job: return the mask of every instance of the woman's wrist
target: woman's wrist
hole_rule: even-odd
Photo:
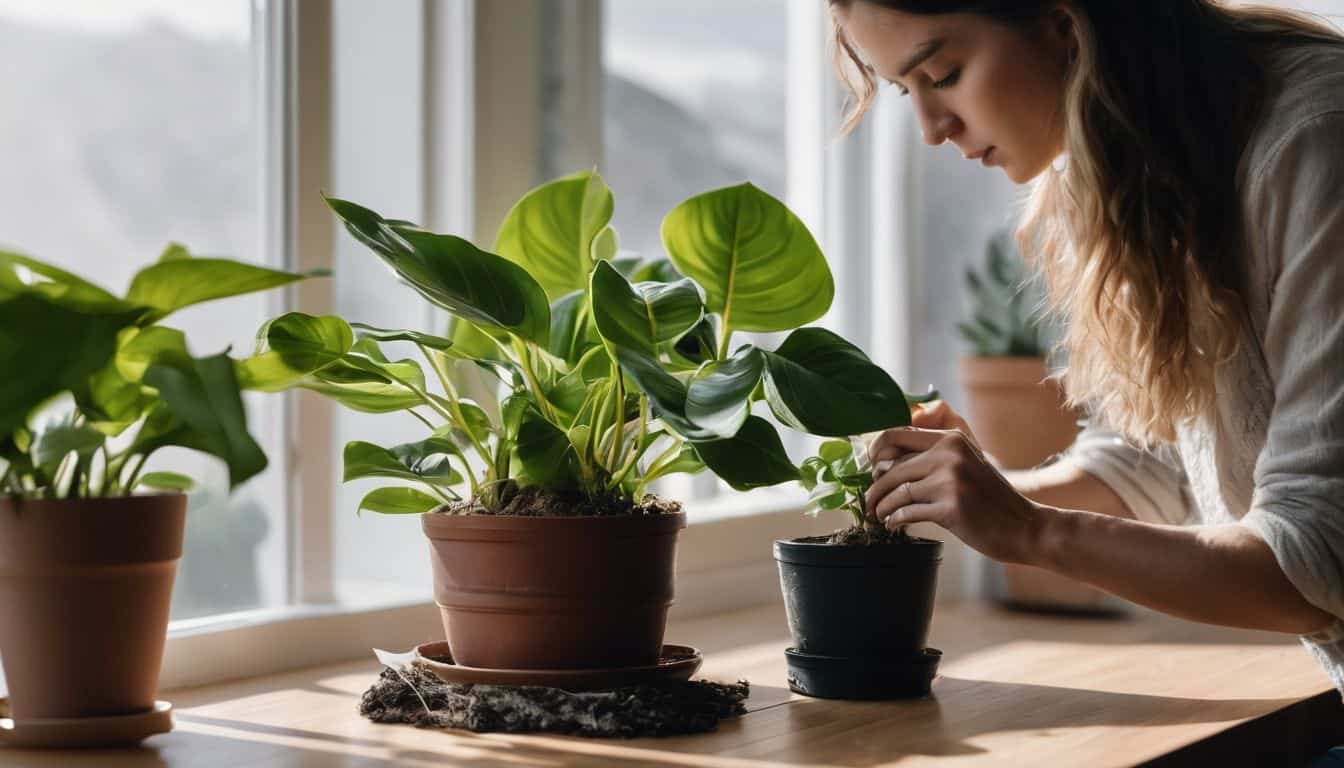
[[[1020,560],[1023,564],[1039,567],[1049,570],[1057,570],[1062,566],[1061,556],[1071,548],[1069,542],[1074,535],[1077,525],[1077,514],[1071,511],[1031,501],[1028,526],[1027,542]]]

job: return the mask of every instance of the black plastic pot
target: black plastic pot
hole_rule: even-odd
[[[825,536],[775,541],[774,552],[778,565],[789,626],[795,645],[788,653],[791,688],[807,695],[836,698],[876,699],[927,695],[941,653],[925,647],[933,609],[942,542],[915,538],[904,545],[870,547],[825,544]]]

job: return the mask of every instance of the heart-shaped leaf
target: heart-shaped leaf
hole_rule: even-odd
[[[97,450],[105,444],[106,436],[101,432],[87,425],[60,424],[45,429],[38,434],[33,445],[33,460],[39,469],[49,477],[53,475],[60,464],[69,454],[74,453],[81,459],[88,459]]]
[[[519,480],[525,484],[534,484],[552,487],[568,487],[573,485],[577,478],[576,456],[568,435],[558,427],[543,418],[533,410],[524,411],[518,433],[516,448],[517,456],[523,470]]]
[[[708,468],[736,490],[748,490],[798,480],[798,470],[789,459],[778,433],[770,423],[761,417],[750,416],[732,438],[694,442],[695,449]]]
[[[611,191],[597,171],[584,171],[552,181],[535,188],[518,201],[505,217],[494,245],[495,252],[526,269],[543,287],[551,301],[573,291],[586,288],[589,275],[595,263],[594,251],[615,253],[615,234],[603,235],[611,218],[614,205]]]
[[[892,378],[856,347],[832,332],[819,328],[804,328],[793,332],[777,350],[765,353],[766,363],[765,392],[772,411],[785,424],[810,434],[840,437],[910,424],[910,412],[904,394]]]
[[[819,318],[829,309],[834,293],[833,279],[825,258],[806,226],[784,204],[749,183],[703,193],[681,203],[663,220],[662,240],[676,268],[705,288],[707,310],[720,315],[726,332],[737,330],[769,332],[789,330]]]

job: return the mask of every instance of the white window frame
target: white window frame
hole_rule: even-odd
[[[494,227],[517,197],[548,175],[596,165],[601,155],[601,0],[550,3],[545,0],[394,0],[404,35],[420,35],[424,61],[420,75],[423,178],[404,180],[419,187],[421,217],[430,228],[475,237]],[[901,220],[908,196],[908,143],[888,139],[910,132],[902,113],[882,104],[851,138],[835,142],[840,96],[829,66],[824,3],[789,3],[789,204],[818,235],[831,255],[839,293],[829,324],[867,349],[900,380],[910,367],[912,312],[914,222]],[[338,602],[333,583],[333,510],[337,497],[337,451],[304,447],[333,445],[335,406],[309,392],[284,394],[289,433],[282,461],[287,477],[289,573],[287,606],[172,622],[160,685],[169,689],[359,657],[375,646],[400,650],[441,634],[438,611],[431,602],[356,604]],[[266,246],[294,269],[331,266],[338,228],[313,190],[330,190],[334,173],[333,20],[339,0],[263,0],[260,74],[267,86],[264,201]],[[680,541],[676,614],[689,617],[778,600],[778,579],[771,546],[775,539],[829,533],[841,522],[802,514],[799,493],[767,488],[747,497],[695,503]],[[333,311],[332,281],[305,281],[288,294],[291,308],[315,314]],[[961,593],[955,549],[944,564],[944,595]],[[543,168],[541,129],[563,148],[556,168]],[[895,295],[876,286],[895,285]]]

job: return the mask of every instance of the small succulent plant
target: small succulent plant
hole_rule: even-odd
[[[964,276],[972,309],[969,320],[958,324],[958,328],[964,338],[971,343],[977,356],[1043,356],[1047,347],[1038,309],[1042,297],[1036,282],[1030,278],[1010,231],[1006,228],[997,231],[988,243],[985,269],[981,272],[969,267]]]

